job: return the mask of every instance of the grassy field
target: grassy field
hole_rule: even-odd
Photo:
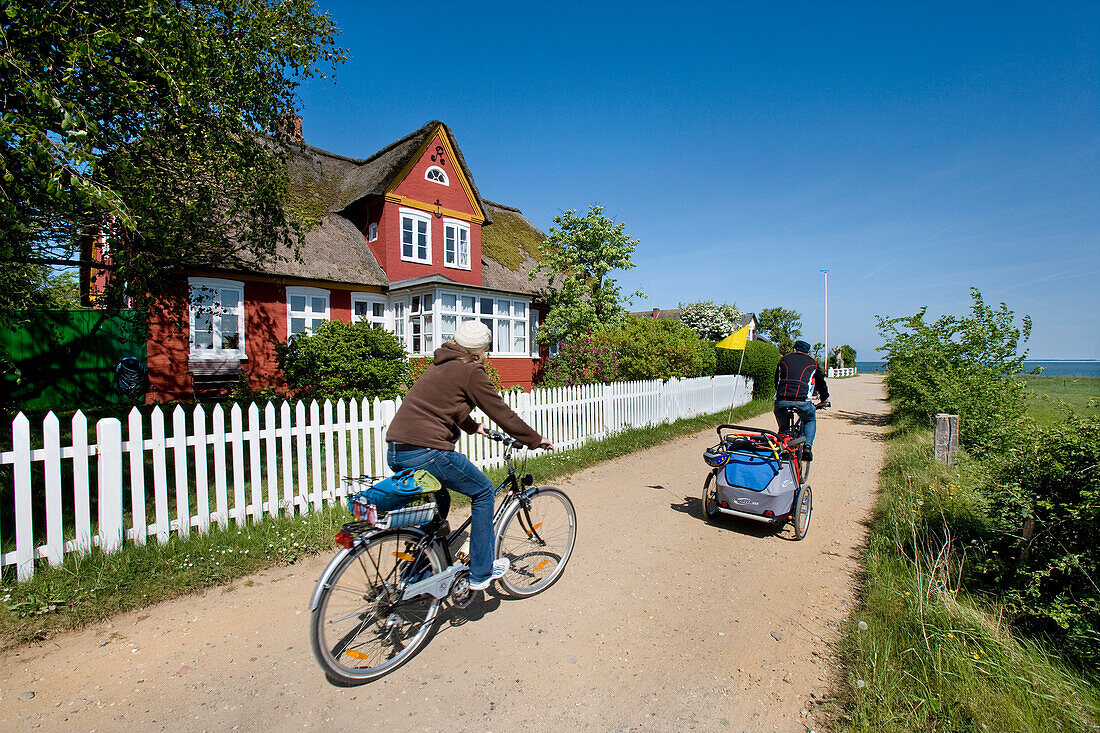
[[[836,730],[851,732],[933,731],[938,732],[986,731],[1030,733],[1034,731],[1100,731],[1100,701],[1097,684],[1045,652],[1041,645],[1017,639],[1006,626],[995,599],[971,595],[959,584],[960,566],[966,561],[950,543],[951,523],[981,520],[983,467],[964,456],[952,469],[931,459],[931,436],[926,430],[893,435],[880,483],[881,491],[864,559],[863,602],[844,631],[843,654],[847,683],[838,704]]]
[[[351,517],[344,508],[336,507],[314,514],[284,516],[239,528],[219,529],[212,527],[209,533],[182,538],[174,536],[163,545],[153,541],[142,547],[127,547],[123,553],[107,554],[97,550],[81,557],[72,552],[59,567],[39,566],[32,580],[19,584],[6,572],[0,590],[0,648],[45,639],[53,633],[209,587],[248,581],[246,576],[266,567],[291,564],[309,555],[333,551],[335,532]],[[540,485],[601,462],[727,422],[746,420],[771,410],[771,401],[754,401],[729,413],[725,412],[622,433],[574,450],[539,456],[529,461],[527,467]],[[489,477],[499,483],[504,470],[488,471]],[[469,504],[466,496],[454,495],[454,505]]]
[[[1037,421],[1043,424],[1051,424],[1066,415],[1066,405],[1081,416],[1100,416],[1100,377],[1049,377],[1028,375],[1021,378],[1027,386],[1028,398],[1028,412]]]

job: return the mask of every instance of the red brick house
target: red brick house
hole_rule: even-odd
[[[292,189],[316,207],[321,223],[299,242],[300,257],[289,256],[257,265],[229,263],[217,268],[181,268],[179,296],[152,317],[148,345],[149,401],[188,400],[199,390],[246,375],[252,389],[279,385],[274,346],[326,320],[365,319],[396,334],[412,356],[427,356],[451,337],[462,320],[481,319],[493,330],[494,340],[490,357],[504,384],[530,388],[542,361],[532,335],[540,322],[534,292],[546,282],[528,280],[536,249],[545,236],[516,209],[483,200],[449,127],[435,120],[361,161],[303,145],[290,158]]]

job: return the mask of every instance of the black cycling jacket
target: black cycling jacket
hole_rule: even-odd
[[[807,401],[815,391],[822,402],[828,399],[828,390],[824,374],[812,356],[799,352],[793,352],[780,359],[775,375],[776,393],[776,400]]]

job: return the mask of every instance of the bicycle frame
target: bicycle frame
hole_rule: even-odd
[[[441,599],[449,592],[455,574],[467,567],[457,562],[451,547],[472,523],[472,517],[468,517],[458,528],[448,534],[445,540],[437,532],[446,520],[438,517],[429,524],[429,529],[414,527],[400,528],[404,532],[419,537],[410,552],[412,556],[419,557],[422,550],[432,543],[438,543],[443,549],[445,568],[441,573],[409,585],[402,594],[402,601],[427,593]],[[507,445],[504,457],[509,473],[494,491],[494,499],[508,486],[504,500],[495,509],[492,522],[495,530],[514,501],[523,501],[526,495],[521,489],[533,486],[533,476],[528,473],[520,478],[512,462],[512,445]],[[310,611],[315,610],[324,589],[343,558],[361,543],[389,529],[366,531],[357,535],[352,546],[337,553],[325,568],[311,598]],[[530,517],[520,518],[526,532],[541,542],[536,527],[531,526]],[[417,572],[414,566],[412,573]]]

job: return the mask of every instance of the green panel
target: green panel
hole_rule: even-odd
[[[137,311],[123,311],[114,317],[93,309],[75,310],[46,310],[22,313],[15,327],[0,328],[0,350],[7,350],[16,369],[5,368],[0,388],[3,401],[21,409],[83,408],[98,405],[132,402],[116,388],[114,377],[115,367],[124,356],[136,356],[143,364],[147,358],[144,325]]]

